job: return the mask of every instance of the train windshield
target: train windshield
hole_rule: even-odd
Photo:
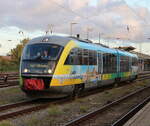
[[[62,47],[58,45],[43,43],[39,43],[41,44],[36,44],[28,45],[26,46],[24,51],[23,54],[23,60],[56,60],[58,57],[62,49]]]

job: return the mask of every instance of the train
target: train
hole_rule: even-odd
[[[34,38],[28,42],[25,46],[21,57],[20,68],[20,86],[23,91],[29,96],[35,97],[36,96],[56,96],[75,95],[84,90],[93,87],[101,87],[107,85],[118,83],[124,81],[132,81],[136,79],[138,75],[138,55],[134,54],[124,51],[117,49],[109,48],[97,43],[93,43],[89,40],[84,40],[77,37],[69,37],[50,35],[52,36],[43,36]]]

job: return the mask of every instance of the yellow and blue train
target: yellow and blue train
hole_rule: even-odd
[[[138,72],[138,59],[137,55],[127,52],[116,49],[107,48],[99,44],[95,44],[90,41],[86,40],[82,40],[78,38],[73,37],[51,36],[44,36],[38,37],[33,39],[28,42],[23,51],[20,68],[20,85],[23,91],[29,95],[38,94],[38,95],[42,94],[43,96],[47,93],[53,95],[64,95],[69,94],[76,93],[84,89],[91,87],[98,87],[109,84],[116,83],[123,81],[131,81],[137,78]]]

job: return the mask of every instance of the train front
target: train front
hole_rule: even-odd
[[[45,41],[41,42],[39,42],[31,43],[29,42],[24,48],[21,60],[20,71],[20,81],[21,89],[28,95],[38,94],[43,92],[44,93],[48,91],[50,87],[50,83],[56,66],[60,56],[63,49],[63,47],[59,45],[51,43],[49,43]]]

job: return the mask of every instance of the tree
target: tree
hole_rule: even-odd
[[[23,39],[20,43],[21,44],[18,44],[15,48],[11,49],[10,53],[8,54],[11,56],[12,60],[12,62],[16,64],[17,65],[19,65],[21,57],[22,51],[25,45],[28,43],[29,39],[30,38],[25,38],[27,39]]]

